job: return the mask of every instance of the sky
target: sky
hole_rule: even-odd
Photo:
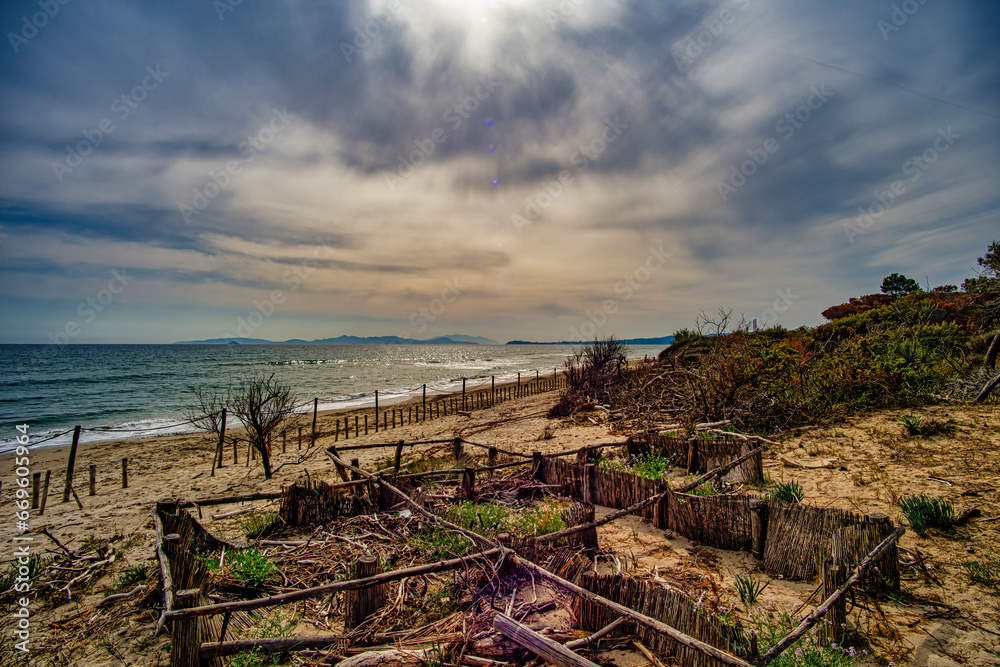
[[[824,308],[879,289],[883,277],[898,271],[928,287],[962,283],[1000,231],[1000,6],[991,1],[645,0],[211,0],[136,3],[117,0],[7,0],[0,13],[0,343],[151,343],[238,336],[278,340],[390,334],[422,339],[451,333],[543,341],[667,335],[723,308],[761,325],[818,325]]]

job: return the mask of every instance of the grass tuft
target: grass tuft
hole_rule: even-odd
[[[900,499],[899,504],[912,529],[919,534],[923,535],[928,528],[948,528],[954,525],[955,520],[954,505],[949,501],[922,495],[906,495]]]
[[[776,499],[791,503],[797,503],[802,501],[804,497],[804,491],[799,483],[794,482],[779,482],[772,487],[771,495]]]

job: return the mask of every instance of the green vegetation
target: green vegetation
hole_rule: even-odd
[[[751,605],[755,604],[762,592],[766,589],[770,582],[765,582],[756,580],[751,576],[736,575],[736,589],[743,604],[749,608]]]
[[[267,512],[263,513],[252,514],[240,519],[239,524],[241,528],[249,538],[256,538],[261,536],[266,533],[269,529],[278,522],[279,517],[277,512]]]
[[[816,628],[792,645],[768,665],[776,667],[850,667],[867,656],[867,651],[849,647],[839,646],[821,639]],[[782,639],[798,625],[798,621],[794,620],[786,613],[775,616],[761,609],[751,611],[748,619],[750,632],[757,635],[761,654]]]
[[[292,637],[292,631],[297,623],[293,620],[283,621],[279,610],[270,613],[264,612],[251,612],[248,624],[241,629],[237,629],[236,633],[247,639],[276,638]],[[257,649],[238,653],[227,661],[227,665],[239,667],[272,667],[280,664],[280,655],[273,655]]]
[[[952,526],[955,520],[954,507],[952,502],[923,495],[906,495],[900,499],[899,504],[912,529],[919,534],[924,534],[928,528],[948,528]]]
[[[804,491],[799,483],[794,482],[780,482],[774,485],[771,490],[771,496],[775,499],[791,503],[799,503],[804,497]]]
[[[664,413],[683,425],[730,420],[746,433],[783,433],[808,424],[827,423],[880,408],[911,410],[949,398],[975,399],[988,381],[996,377],[996,358],[1000,353],[996,335],[1000,320],[1000,244],[993,242],[979,263],[982,273],[965,281],[961,290],[950,284],[923,291],[904,275],[887,276],[883,292],[853,298],[824,310],[825,324],[791,330],[778,326],[755,330],[747,321],[735,321],[732,311],[721,310],[716,316],[698,315],[695,329],[678,331],[674,342],[659,355],[659,365],[644,364],[610,379],[604,390],[611,405],[623,415],[626,428],[646,429],[662,421]],[[918,426],[948,433],[949,423]]]
[[[954,432],[956,428],[956,420],[950,419],[943,421],[932,419],[924,422],[922,418],[916,415],[906,415],[897,419],[908,435],[915,436],[928,436]]]
[[[961,567],[965,570],[972,581],[992,588],[1000,592],[1000,555],[991,552],[979,560],[973,559],[960,562]]]
[[[277,568],[256,548],[245,549],[226,552],[224,561],[220,569],[220,561],[223,556],[210,557],[204,555],[200,557],[211,570],[227,574],[237,580],[259,585],[267,579],[277,573]]]
[[[602,454],[596,463],[599,469],[610,471],[631,473],[649,480],[660,480],[665,478],[674,465],[672,458],[656,452],[650,452],[649,454],[632,457],[630,460],[606,457]]]
[[[508,506],[489,502],[485,503],[463,502],[449,508],[443,518],[466,529],[488,537],[504,532],[514,532],[529,536],[536,536],[558,531],[566,527],[563,515],[566,505],[553,499],[548,499],[540,504],[515,511]],[[420,533],[411,536],[410,541],[419,548],[428,551],[433,557],[441,560],[465,555],[475,550],[471,539],[458,533],[430,524]]]
[[[143,565],[139,565],[127,569],[118,574],[119,575],[115,578],[114,589],[120,591],[132,589],[137,585],[147,582],[149,575],[149,566]]]

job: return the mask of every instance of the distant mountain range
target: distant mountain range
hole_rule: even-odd
[[[339,345],[501,345],[497,341],[479,336],[469,336],[457,334],[453,334],[425,340],[421,340],[394,336],[361,337],[343,335],[333,338],[318,339],[309,341],[300,339],[292,339],[284,341],[274,341],[265,339],[245,338],[220,338],[190,341],[181,341],[173,344],[282,344],[297,345],[316,344]]]
[[[669,345],[674,341],[674,336],[663,336],[665,337],[647,338],[621,339],[619,342],[630,345]],[[569,341],[547,342],[539,342],[515,340],[507,342],[507,345],[587,345],[592,341]]]

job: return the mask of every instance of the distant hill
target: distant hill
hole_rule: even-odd
[[[669,345],[674,341],[674,336],[663,336],[665,337],[624,339],[618,341],[624,344],[631,345]],[[593,341],[569,341],[547,342],[540,342],[516,340],[512,340],[505,344],[510,345],[586,345]]]
[[[292,339],[284,341],[273,341],[265,339],[245,338],[221,338],[187,341],[180,341],[173,344],[229,344],[233,343],[242,344],[286,344],[293,345],[318,344],[341,345],[499,345],[500,343],[484,337],[454,334],[425,340],[420,340],[395,336],[362,337],[341,335],[337,337],[312,340]]]

